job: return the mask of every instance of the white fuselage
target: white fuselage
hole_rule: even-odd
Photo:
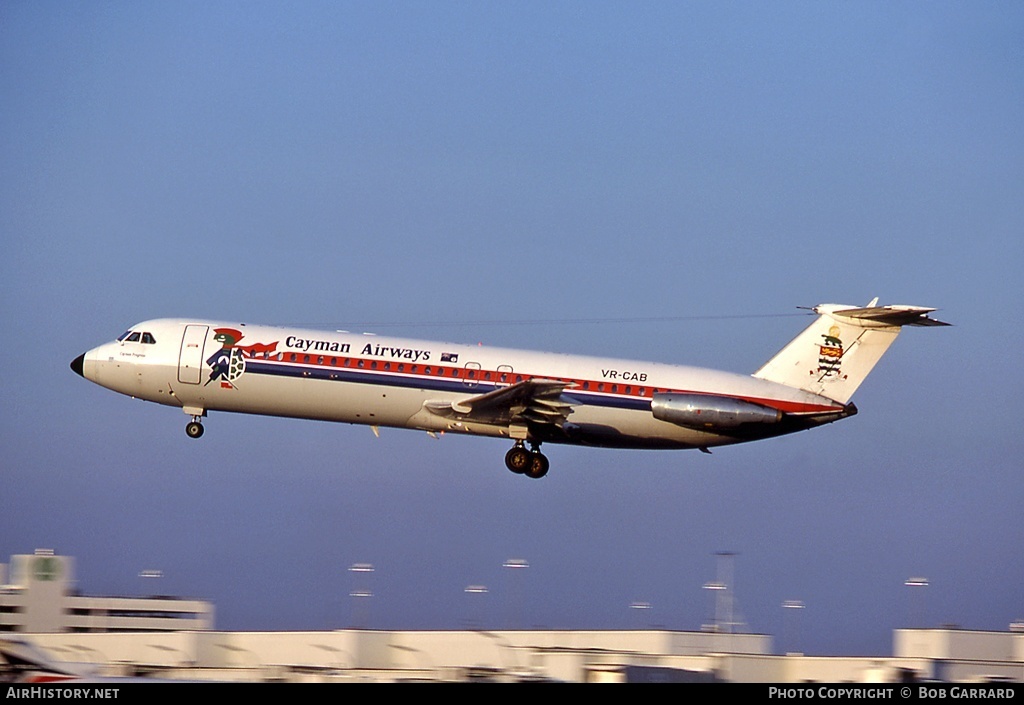
[[[527,440],[634,448],[705,448],[791,432],[850,415],[843,405],[820,395],[751,376],[683,366],[351,334],[195,320],[159,319],[138,324],[119,340],[94,348],[76,361],[76,371],[95,383],[127,395],[179,408],[198,418],[210,411],[225,411],[362,424],[518,438],[510,425],[437,412],[438,404],[455,404],[532,379],[565,383],[561,398],[572,410],[559,426],[531,426]],[[735,433],[680,425],[654,418],[651,403],[656,394],[675,393],[741,400],[780,412],[787,422]]]

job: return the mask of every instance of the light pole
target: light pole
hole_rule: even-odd
[[[805,604],[800,600],[784,600],[782,604],[784,611],[784,623],[783,636],[784,646],[792,647],[784,649],[786,654],[792,653],[796,654],[803,653],[799,651],[799,611],[805,609]],[[785,625],[792,621],[789,638],[786,635],[787,630]]]
[[[910,628],[923,628],[925,620],[924,605],[925,590],[930,583],[927,577],[910,577],[904,583],[905,586],[911,589],[909,613]],[[916,599],[914,598],[915,592],[921,596]]]
[[[158,569],[144,569],[139,572],[138,577],[145,581],[149,581],[151,580],[157,583],[164,577],[163,571]],[[149,591],[149,595],[160,595],[159,587]],[[143,590],[144,594],[147,590]]]
[[[736,553],[731,551],[720,551],[715,553],[718,559],[718,578],[717,583],[724,587],[717,594],[716,622],[720,619],[718,607],[724,612],[724,621],[727,633],[732,633],[737,623],[735,616],[735,603],[733,579],[733,564]]]
[[[483,598],[488,592],[487,587],[483,585],[470,585],[463,589],[467,597],[469,607],[468,612],[469,614],[467,628],[471,630],[482,628],[482,610],[483,606],[482,602]],[[474,602],[479,603],[479,607],[480,613],[474,616]]]
[[[529,564],[526,559],[518,558],[509,558],[501,566],[509,570],[509,593],[511,624],[512,629],[521,629],[522,589],[522,578],[517,578],[517,574],[522,574],[525,569],[529,568]]]
[[[727,590],[727,586],[724,583],[716,581],[710,581],[703,584],[702,588],[711,592],[712,598],[712,605],[711,609],[712,615],[712,621],[709,625],[710,631],[717,632],[722,631],[721,617],[720,613],[721,609],[721,601],[719,596]]]
[[[349,597],[353,599],[352,610],[353,627],[358,628],[368,628],[369,619],[370,599],[374,596],[368,582],[376,570],[371,563],[355,563],[347,569],[353,576],[354,587],[349,593]]]
[[[638,628],[643,629],[652,627],[647,616],[652,608],[651,603],[646,601],[634,601],[630,603],[629,608],[635,615]]]

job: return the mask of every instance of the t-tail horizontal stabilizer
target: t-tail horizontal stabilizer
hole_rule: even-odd
[[[822,303],[813,309],[820,317],[755,373],[754,377],[805,390],[846,404],[898,335],[902,326],[946,326],[950,324],[927,317],[937,309],[903,305],[877,306],[877,298],[864,308]]]

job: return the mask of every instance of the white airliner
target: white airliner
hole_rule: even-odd
[[[51,684],[55,685],[87,683],[91,684],[108,683],[113,684],[136,683],[174,683],[197,682],[180,679],[168,680],[147,677],[101,676],[96,673],[99,669],[96,664],[75,663],[58,660],[26,638],[15,635],[0,636],[0,684]],[[32,691],[11,686],[6,689],[5,698],[18,697],[60,697],[58,689],[38,691],[33,696]],[[101,691],[91,689],[79,691],[72,696],[76,699],[91,697],[116,697],[117,693],[103,695]]]
[[[534,352],[336,332],[327,332],[186,319],[164,319],[141,322],[113,341],[86,352],[70,364],[75,373],[117,392],[181,409],[193,419],[185,426],[188,437],[199,438],[205,430],[200,420],[211,411],[226,411],[353,423],[424,430],[431,433],[454,432],[507,438],[515,443],[504,458],[508,469],[536,479],[545,475],[550,464],[539,448],[545,442],[620,448],[702,449],[773,437],[829,423],[858,413],[850,398],[904,326],[948,326],[927,316],[935,309],[912,306],[876,306],[877,299],[865,307],[824,304],[812,309],[819,315],[812,324],[755,373],[747,375],[675,365]]]

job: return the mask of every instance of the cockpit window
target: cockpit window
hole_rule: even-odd
[[[125,342],[140,342],[144,344],[155,344],[156,341],[153,335],[149,332],[127,331],[117,338],[118,341]]]

